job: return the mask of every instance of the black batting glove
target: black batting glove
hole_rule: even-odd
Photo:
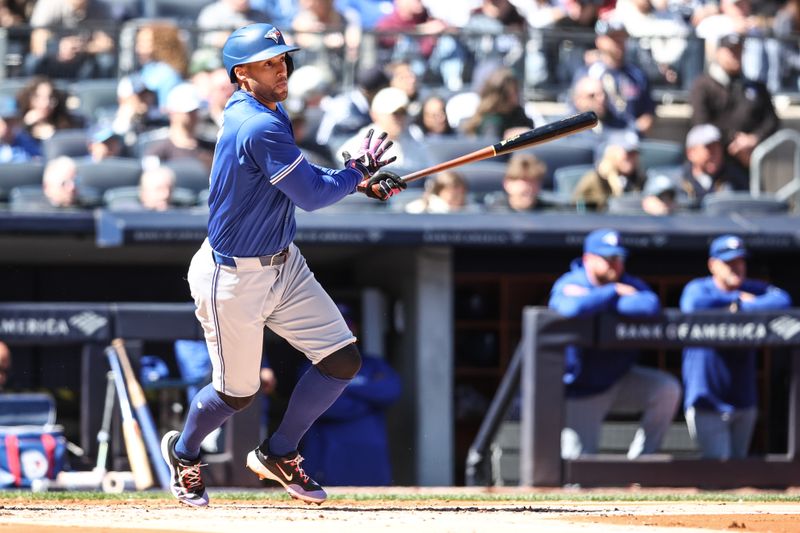
[[[382,201],[386,201],[392,196],[399,193],[407,188],[407,183],[396,174],[387,170],[383,170],[370,177],[367,177],[358,184],[357,191],[363,193],[368,197],[377,199]]]

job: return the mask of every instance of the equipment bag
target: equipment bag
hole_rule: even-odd
[[[31,487],[33,481],[46,479],[54,480],[59,472],[63,469],[66,449],[66,440],[63,434],[63,427],[51,425],[46,427],[28,426],[0,426],[0,487]]]

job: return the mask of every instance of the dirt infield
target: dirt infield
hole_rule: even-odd
[[[331,490],[331,498],[324,506],[308,505],[286,499],[280,492],[266,491],[240,499],[211,491],[212,505],[204,509],[187,508],[162,494],[127,494],[117,499],[73,498],[66,492],[53,499],[25,493],[5,494],[0,500],[0,533],[21,532],[42,533],[54,531],[75,533],[108,531],[114,533],[171,532],[188,531],[200,533],[298,532],[444,532],[465,533],[474,532],[535,531],[562,533],[577,531],[586,533],[648,531],[682,532],[735,531],[785,533],[800,532],[800,498],[785,494],[777,501],[761,501],[750,494],[747,499],[727,498],[722,501],[669,501],[670,493],[661,493],[651,498],[658,501],[632,501],[627,493],[616,500],[613,495],[588,496],[584,493],[534,493],[521,491],[505,493],[494,499],[491,491],[467,489],[385,489],[381,490],[343,488]]]

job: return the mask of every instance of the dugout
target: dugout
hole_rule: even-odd
[[[652,285],[666,306],[675,306],[684,282],[704,274],[708,243],[716,235],[733,232],[742,235],[751,253],[750,275],[770,280],[789,291],[795,301],[800,301],[798,218],[794,216],[733,214],[716,216],[689,214],[671,217],[626,216],[564,213],[453,215],[410,215],[399,212],[298,212],[298,242],[318,278],[330,292],[352,298],[364,289],[377,296],[376,346],[401,374],[405,386],[402,399],[389,413],[395,483],[401,485],[447,485],[464,483],[463,468],[469,448],[521,337],[523,307],[546,304],[550,286],[580,252],[584,235],[599,226],[621,229],[624,243],[633,252],[627,267]],[[190,258],[205,235],[206,213],[200,209],[159,213],[94,212],[24,213],[0,212],[0,271],[3,275],[2,302],[105,303],[185,303],[190,301],[185,276]],[[81,415],[80,343],[53,344],[17,343],[9,340],[26,387],[69,388],[77,399],[58,411],[69,419],[67,430],[80,435]],[[758,451],[768,452],[775,442],[784,442],[780,427],[758,426]],[[653,364],[675,371],[675,360],[671,352],[655,349],[649,356]],[[765,398],[769,410],[779,409],[780,402]]]

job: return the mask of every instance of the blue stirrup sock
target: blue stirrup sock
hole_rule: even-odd
[[[183,430],[175,446],[175,453],[181,459],[194,462],[199,457],[201,444],[204,438],[220,426],[237,411],[224,402],[212,385],[208,384],[199,391],[192,399]]]
[[[351,380],[341,379],[322,374],[316,366],[312,366],[300,379],[294,389],[290,398],[286,412],[279,426],[273,435],[262,443],[259,448],[264,455],[284,456],[296,450],[301,439],[310,427],[336,400]]]

